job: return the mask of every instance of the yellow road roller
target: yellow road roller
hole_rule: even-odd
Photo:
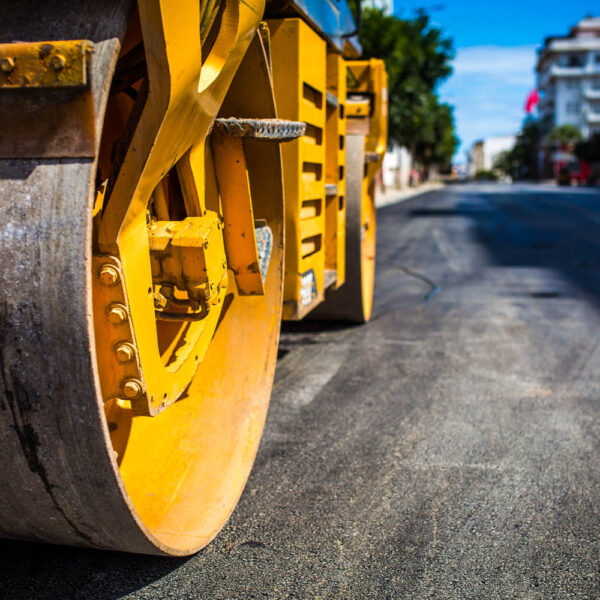
[[[223,526],[243,490],[261,438],[273,379],[281,319],[315,318],[365,322],[370,318],[373,291],[375,244],[374,182],[386,145],[386,74],[381,60],[361,60],[355,22],[344,0],[170,0],[54,0],[13,2],[0,21],[0,533],[2,537],[160,555],[188,555],[207,545]]]

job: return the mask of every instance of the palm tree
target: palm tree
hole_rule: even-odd
[[[570,124],[564,124],[559,126],[555,126],[549,133],[546,139],[546,144],[556,144],[560,149],[568,151],[570,153],[572,152],[576,143],[581,141],[583,136],[578,128]]]

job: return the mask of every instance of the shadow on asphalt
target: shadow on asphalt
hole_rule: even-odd
[[[344,322],[326,321],[314,320],[316,321],[291,321],[282,323],[280,342],[278,350],[278,359],[284,358],[294,347],[319,344],[325,342],[321,338],[321,334],[336,332],[341,332],[353,329],[361,325]]]
[[[492,185],[483,189],[475,187],[470,193],[460,195],[455,206],[434,206],[439,195],[421,199],[418,206],[411,204],[406,214],[411,219],[435,218],[450,219],[458,217],[470,219],[474,227],[472,231],[476,241],[486,250],[492,263],[501,266],[545,269],[554,271],[563,279],[580,289],[594,305],[600,305],[600,217],[600,189],[581,189],[577,191],[528,188],[524,189],[505,187],[495,190]],[[557,289],[530,290],[523,292],[516,290],[514,295],[519,295],[537,298],[556,298],[569,293],[568,286],[560,286],[557,281]],[[382,212],[393,211],[395,207],[385,207]],[[395,210],[402,209],[400,204]]]
[[[181,558],[156,557],[7,540],[0,540],[0,598],[10,600],[41,600],[61,598],[72,600],[114,600],[151,585],[181,567],[193,557]],[[295,347],[302,345],[319,344],[319,334],[354,329],[356,324],[322,321],[304,321],[299,322],[287,322],[282,325],[282,338],[278,358],[282,358]]]
[[[283,334],[299,335],[315,333],[341,331],[353,329],[362,325],[347,322],[343,322],[316,320],[308,320],[306,321],[288,321],[282,323],[281,332]]]
[[[190,558],[169,558],[137,555],[5,540],[0,540],[0,597],[9,600],[51,600],[59,598],[73,600],[115,600],[155,582],[186,563]]]

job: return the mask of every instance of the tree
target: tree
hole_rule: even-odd
[[[542,137],[541,130],[538,121],[531,117],[527,117],[524,122],[520,133],[518,134],[515,146],[502,157],[500,165],[496,165],[515,179],[539,179],[539,163],[538,159],[540,146]]]
[[[495,159],[493,165],[493,169],[512,176],[514,171],[514,166],[512,158],[512,149],[509,151],[504,151],[498,154]]]
[[[441,103],[435,94],[430,94],[426,106],[419,119],[420,127],[419,135],[414,147],[415,156],[426,168],[434,164],[439,165],[442,169],[447,168],[450,164],[458,143],[458,139],[455,134],[455,129],[453,113],[453,107],[445,103]]]
[[[563,124],[552,128],[545,141],[550,144],[556,144],[562,148],[566,148],[582,140],[582,135],[579,129],[573,125],[569,124]]]
[[[452,108],[446,104],[440,103],[436,90],[438,84],[453,72],[450,64],[453,54],[452,41],[444,36],[441,31],[431,25],[428,15],[423,11],[419,11],[414,19],[399,19],[374,8],[364,8],[360,36],[364,58],[378,57],[384,59],[388,76],[389,118],[389,140],[410,148],[415,158],[426,166],[435,162],[446,163],[450,161],[458,143],[455,133]]]

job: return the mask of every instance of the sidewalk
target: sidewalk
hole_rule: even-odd
[[[376,204],[377,208],[401,202],[421,194],[444,187],[444,184],[440,182],[433,182],[431,183],[425,183],[417,187],[405,189],[406,190],[388,189],[385,193],[381,193],[378,189],[376,196]]]

